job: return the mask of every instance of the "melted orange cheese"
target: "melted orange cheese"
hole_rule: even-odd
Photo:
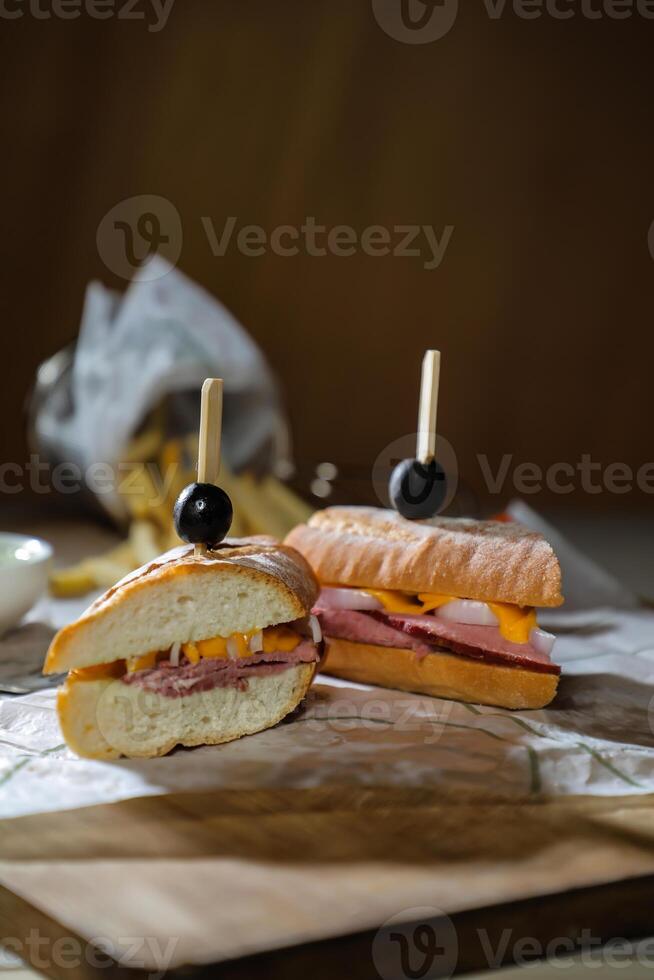
[[[218,636],[200,641],[184,643],[181,647],[181,651],[192,664],[198,664],[202,658],[226,658],[230,656],[229,642],[233,656],[240,658],[250,656],[252,652],[249,645],[251,638],[257,634],[258,629],[245,633],[236,633],[227,638]],[[138,657],[117,660],[108,664],[102,664],[92,667],[75,669],[69,673],[69,681],[86,681],[112,677],[119,678],[124,674],[155,667],[159,659],[167,655],[165,651],[153,651]],[[267,653],[278,651],[291,652],[301,641],[301,636],[289,627],[281,625],[267,628],[262,631],[263,651]]]
[[[296,648],[301,641],[301,637],[293,630],[287,627],[281,626],[266,629],[263,633],[263,649],[266,653],[278,651],[286,652],[290,652]]]
[[[523,607],[506,603],[495,603],[489,602],[488,605],[498,619],[500,632],[503,637],[510,641],[523,644],[529,642],[531,630],[537,627],[536,611],[530,607]]]
[[[252,654],[249,645],[249,641],[256,631],[253,632],[246,634],[235,634],[230,638],[232,647],[235,651],[237,657],[246,657]]]
[[[144,669],[150,669],[156,666],[159,651],[153,651],[142,656],[128,659],[127,662],[127,672],[132,673]]]
[[[367,589],[366,592],[379,600],[386,611],[390,612],[408,614],[420,614],[422,610],[416,598],[400,591],[390,590],[379,590]]]
[[[79,668],[71,670],[68,675],[68,681],[92,681],[111,677],[118,678],[124,674],[124,661],[120,660],[107,664],[101,664],[84,668]]]
[[[200,654],[197,645],[194,643],[188,642],[190,643],[183,644],[181,648],[182,652],[186,655],[187,659],[193,664],[197,664],[200,659]]]
[[[227,639],[219,636],[213,638],[200,641],[196,644],[186,644],[182,649],[186,652],[186,647],[192,647],[199,657],[208,658],[222,658],[227,657]],[[197,663],[197,660],[192,661]]]
[[[454,596],[428,593],[420,593],[416,596],[399,591],[366,589],[365,591],[380,601],[385,611],[393,613],[414,614],[423,614],[428,613],[458,598]],[[504,638],[512,642],[522,644],[529,642],[531,630],[538,626],[534,608],[499,602],[486,603],[497,618],[499,631]]]
[[[425,613],[432,611],[454,600],[454,597],[440,594],[421,593],[417,596],[422,606],[422,612]]]
[[[186,643],[182,645],[181,650],[192,664],[196,664],[202,659],[218,659],[230,657],[230,646],[232,651],[231,655],[239,658],[250,655],[249,640],[257,631],[253,631],[245,634],[235,633],[228,637],[222,637],[218,636],[193,643]]]
[[[250,656],[252,652],[249,645],[250,641],[259,631],[255,630],[245,633],[236,633],[227,638],[218,636],[208,639],[182,645],[182,651],[192,663],[197,663],[202,658],[226,658],[231,655],[239,658]],[[285,651],[291,652],[301,641],[301,637],[292,629],[282,626],[265,628],[262,632],[263,646],[264,652]]]

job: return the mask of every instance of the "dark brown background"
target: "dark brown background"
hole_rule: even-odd
[[[38,362],[76,336],[85,286],[92,277],[121,288],[126,284],[108,270],[96,250],[97,223],[116,202],[136,194],[162,194],[179,209],[185,233],[179,267],[220,297],[259,341],[284,384],[301,474],[327,458],[345,469],[368,467],[386,442],[414,429],[420,357],[426,345],[444,351],[439,430],[456,446],[462,474],[475,491],[482,489],[475,453],[488,453],[495,467],[505,451],[522,460],[576,462],[584,451],[605,464],[618,459],[636,467],[651,458],[654,264],[646,240],[654,214],[651,109],[654,22],[635,15],[629,19],[523,20],[507,9],[499,20],[490,19],[481,1],[463,3],[452,31],[434,43],[410,46],[389,38],[375,22],[369,0],[177,0],[166,28],[153,34],[142,21],[0,18],[0,101],[3,130],[0,183],[3,189],[1,265],[3,460],[23,460],[26,453],[21,406]],[[409,224],[455,225],[441,268],[425,271],[419,258],[243,256],[233,245],[223,259],[212,255],[200,218],[209,215],[219,229],[229,214],[271,230],[280,223],[300,225],[309,214],[325,225]],[[577,494],[554,502],[609,508],[648,506],[651,495]]]

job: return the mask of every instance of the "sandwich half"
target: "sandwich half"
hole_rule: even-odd
[[[538,708],[550,703],[556,692],[561,669],[551,658],[554,637],[537,626],[535,607],[552,607],[562,604],[560,563],[544,537],[518,524],[437,517],[421,521],[408,521],[393,511],[364,507],[334,507],[315,513],[307,524],[298,526],[287,536],[286,543],[300,551],[314,568],[322,587],[315,609],[327,644],[323,671],[351,680],[457,700],[516,709]]]
[[[295,709],[307,692],[323,650],[318,621],[310,614],[319,589],[310,567],[297,551],[264,538],[225,541],[202,556],[195,556],[192,545],[179,547],[134,572],[96,600],[78,621],[67,626],[54,637],[46,658],[44,673],[70,672],[58,696],[58,713],[65,742],[80,756],[99,759],[162,756],[178,745],[218,744],[271,727]]]

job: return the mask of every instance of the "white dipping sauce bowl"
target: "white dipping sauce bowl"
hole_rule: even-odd
[[[47,542],[37,538],[12,533],[0,532],[0,634],[4,633],[19,622],[46,590],[53,549]]]

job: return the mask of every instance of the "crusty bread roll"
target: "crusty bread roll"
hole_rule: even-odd
[[[264,537],[223,542],[218,548],[198,557],[191,546],[178,547],[126,577],[92,604],[79,620],[61,630],[51,644],[44,669],[46,673],[72,671],[58,695],[59,719],[66,742],[79,755],[92,758],[147,757],[163,755],[177,745],[219,744],[273,726],[297,706],[305,695],[317,667],[318,651],[310,646],[310,662],[293,662],[292,654],[268,655],[284,665],[263,663],[243,680],[241,676],[230,686],[208,678],[209,689],[200,689],[194,680],[182,682],[193,687],[190,692],[162,693],[165,683],[155,690],[127,680],[125,663],[158,651],[168,651],[177,644],[194,644],[203,640],[248,634],[308,617],[318,594],[318,585],[307,562],[294,550]],[[173,678],[175,669],[169,663],[165,679]],[[235,663],[247,666],[249,652]],[[193,674],[194,666],[186,663],[186,670]]]
[[[272,727],[297,707],[305,696],[315,673],[316,664],[302,664],[273,675],[250,679],[247,691],[221,687],[172,699],[138,687],[126,685],[117,679],[105,678],[80,682],[69,680],[59,692],[58,711],[62,732],[67,745],[80,756],[104,760],[116,759],[122,755],[132,758],[147,758],[165,755],[177,745],[188,747],[206,744],[219,744]]]
[[[484,601],[503,602],[524,606],[557,606],[562,603],[560,566],[552,549],[541,535],[518,524],[438,517],[423,521],[409,521],[393,511],[366,507],[332,507],[315,513],[307,524],[297,526],[286,538],[286,543],[301,552],[312,566],[322,584],[397,590],[409,593],[432,592]]]
[[[318,594],[318,587],[310,567],[299,553],[262,536],[258,539],[245,539],[246,544],[223,542],[220,547],[204,556],[195,556],[192,545],[176,548],[130,574],[96,600],[77,621],[65,627],[55,636],[47,655],[44,673],[55,673],[112,662],[120,658],[137,657],[154,650],[165,650],[176,642],[191,642],[215,636],[223,636],[291,621],[307,615]]]
[[[498,705],[511,709],[536,709],[546,706],[555,696],[559,679],[558,675],[500,666],[444,652],[435,652],[423,657],[410,650],[370,645],[330,637],[327,642],[327,653],[321,668],[323,672],[359,683],[370,684],[443,698],[487,705]]]
[[[409,521],[393,511],[364,507],[332,507],[314,514],[307,524],[296,527],[285,539],[308,559],[325,589],[316,609],[325,633],[327,655],[320,669],[345,679],[457,700],[521,709],[544,707],[556,694],[560,668],[531,643],[536,621],[532,611],[521,607],[556,606],[562,602],[560,565],[552,549],[542,536],[516,523],[435,517],[420,521]],[[474,626],[475,620],[447,623],[443,619],[423,614],[418,599],[421,593],[441,597],[445,606],[451,598],[490,602],[497,625]],[[333,594],[347,588],[373,591],[377,606],[356,606],[357,597]],[[513,636],[508,623],[522,618],[526,635]],[[539,641],[550,642],[539,630]]]

